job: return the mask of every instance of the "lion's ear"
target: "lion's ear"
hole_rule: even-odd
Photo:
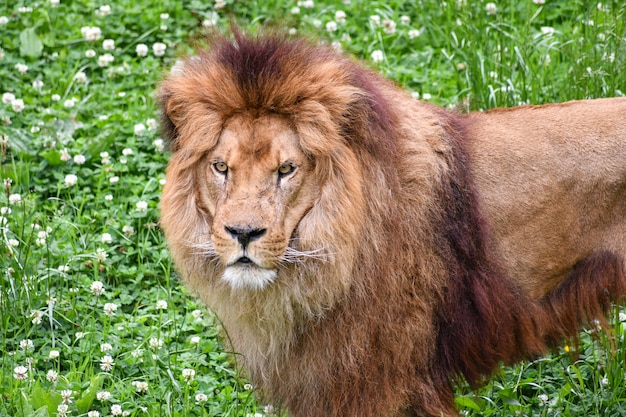
[[[161,121],[160,125],[162,137],[166,140],[169,149],[173,152],[177,151],[181,147],[180,138],[180,130],[181,124],[185,118],[185,109],[188,104],[170,90],[166,82],[161,87],[157,94],[157,98],[161,111]]]
[[[160,127],[162,135],[166,141],[170,150],[174,152],[179,149],[178,131],[173,120],[173,116],[171,113],[172,108],[171,105],[172,95],[163,88],[162,88],[157,97],[158,99],[161,110]]]

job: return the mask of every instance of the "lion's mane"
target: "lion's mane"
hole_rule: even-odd
[[[278,36],[248,37],[236,32],[233,39],[215,37],[207,48],[175,69],[162,85],[159,95],[163,110],[163,124],[173,152],[162,202],[162,222],[174,259],[186,284],[198,293],[220,317],[256,386],[272,400],[284,404],[294,416],[327,416],[456,415],[452,385],[460,377],[476,387],[501,364],[543,354],[565,337],[575,337],[582,323],[603,318],[612,301],[625,292],[624,262],[619,256],[601,251],[575,266],[563,284],[540,300],[532,299],[508,279],[490,247],[491,233],[481,214],[466,149],[465,118],[418,101],[407,108],[408,97],[389,82],[328,47]],[[285,115],[294,123],[303,151],[315,161],[315,174],[323,187],[318,201],[299,223],[294,241],[303,248],[324,248],[326,259],[308,259],[281,269],[279,281],[262,291],[235,291],[215,277],[214,266],[194,250],[194,244],[207,238],[211,220],[198,206],[197,188],[200,180],[194,166],[215,143],[227,119],[244,111]]]

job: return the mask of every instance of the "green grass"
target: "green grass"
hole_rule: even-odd
[[[158,224],[158,205],[168,154],[162,149],[153,120],[158,117],[152,94],[159,79],[180,53],[188,53],[212,21],[225,30],[231,20],[248,29],[268,25],[317,36],[362,59],[421,98],[462,110],[621,95],[626,91],[626,8],[621,1],[596,2],[547,0],[542,6],[530,0],[495,3],[495,9],[484,1],[316,1],[310,9],[305,2],[278,0],[252,2],[227,0],[221,9],[215,1],[125,0],[111,2],[108,16],[103,2],[86,0],[24,1],[0,0],[0,136],[0,174],[4,182],[0,203],[0,416],[62,416],[66,406],[70,416],[116,415],[118,408],[130,416],[245,416],[268,411],[254,401],[253,389],[237,377],[236,367],[218,340],[217,320],[182,289],[174,273]],[[477,393],[459,386],[458,403],[463,415],[594,416],[626,415],[624,315],[615,314],[613,344],[603,332],[584,330],[579,349],[561,350],[542,360],[505,368]],[[100,27],[100,38],[89,42],[80,31],[84,27]],[[164,56],[156,56],[152,49],[157,42],[166,45]],[[98,64],[107,53],[114,59],[105,66]],[[115,41],[112,50],[105,49],[105,38]]]

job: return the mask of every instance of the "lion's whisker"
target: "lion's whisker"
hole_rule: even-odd
[[[325,248],[318,248],[318,249],[303,251],[305,250],[299,250],[289,246],[281,258],[282,261],[290,263],[297,263],[302,261],[306,259],[311,259],[326,262],[328,261],[332,254],[326,251]]]

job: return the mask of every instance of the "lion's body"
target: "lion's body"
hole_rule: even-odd
[[[286,405],[293,417],[380,417],[455,414],[451,385],[458,376],[478,386],[498,365],[540,355],[566,337],[575,337],[581,325],[595,319],[603,320],[612,300],[620,300],[626,289],[626,99],[587,101],[477,113],[461,116],[412,99],[395,86],[327,48],[271,37],[253,41],[237,35],[237,41],[215,40],[210,51],[188,61],[161,86],[165,125],[174,149],[162,202],[162,222],[174,259],[185,283],[215,310],[255,384],[272,400]]]

